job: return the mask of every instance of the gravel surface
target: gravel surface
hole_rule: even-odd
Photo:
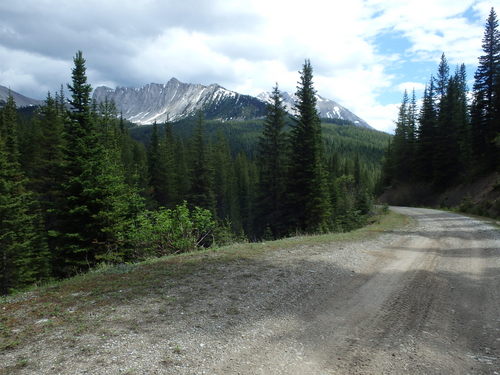
[[[500,232],[485,222],[454,214],[430,209],[392,208],[415,219],[415,224],[382,235],[369,241],[345,242],[277,250],[249,259],[212,265],[176,281],[158,280],[162,285],[157,292],[111,307],[103,307],[89,312],[89,318],[97,327],[70,338],[63,327],[50,331],[39,341],[0,354],[0,364],[18,374],[481,374],[500,375]]]

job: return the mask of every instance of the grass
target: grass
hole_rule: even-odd
[[[259,243],[240,243],[218,248],[152,259],[140,263],[121,265],[103,265],[83,274],[64,280],[50,283],[16,295],[5,297],[0,301],[0,352],[11,349],[36,339],[45,333],[62,328],[67,336],[77,336],[92,330],[105,329],[91,313],[102,308],[112,309],[123,304],[128,304],[147,295],[155,295],[161,298],[167,298],[169,303],[176,303],[175,299],[164,295],[164,287],[199,270],[207,270],[213,265],[256,258],[263,254],[281,249],[302,246],[313,246],[336,242],[362,240],[372,238],[379,234],[409,224],[409,219],[401,214],[390,213],[373,217],[368,225],[352,232],[317,235],[298,236],[279,240]]]

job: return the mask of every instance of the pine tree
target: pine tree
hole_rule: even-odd
[[[361,187],[362,182],[361,179],[361,168],[360,164],[359,155],[357,152],[354,159],[353,177],[354,177],[355,186],[358,188]]]
[[[434,164],[436,148],[434,143],[436,135],[436,131],[437,113],[435,105],[435,97],[434,80],[432,76],[429,83],[425,88],[423,101],[419,116],[419,125],[417,133],[416,168],[417,177],[420,181],[429,182],[434,178]]]
[[[149,183],[151,190],[151,196],[158,206],[165,207],[167,206],[168,198],[167,191],[167,172],[165,163],[165,159],[163,151],[162,142],[160,142],[160,137],[157,122],[153,123],[153,129],[148,149],[148,161]]]
[[[496,169],[500,163],[500,149],[494,145],[494,140],[500,131],[500,98],[500,77],[500,35],[498,29],[498,23],[495,11],[492,7],[486,23],[485,31],[482,43],[484,55],[479,58],[479,63],[478,68],[474,76],[475,80],[473,88],[474,95],[471,110],[472,136],[474,154],[476,158],[476,163],[482,172]]]
[[[446,58],[444,53],[443,53],[438,67],[438,71],[436,81],[436,93],[439,101],[446,93],[449,77],[449,66]]]
[[[24,287],[46,278],[49,274],[49,263],[50,259],[45,239],[42,231],[40,217],[36,215],[35,202],[31,193],[26,189],[27,181],[20,167],[17,135],[16,128],[16,108],[13,98],[10,94],[6,106],[0,113],[0,294],[6,294],[12,290]]]
[[[256,186],[258,186],[258,176],[255,164],[248,160],[248,159],[244,153],[239,153],[236,158],[234,165],[237,188],[237,198],[239,202],[239,210],[241,217],[241,221],[244,232],[248,238],[254,239],[254,234],[255,208],[254,203],[256,199]]]
[[[296,94],[297,98],[296,108],[298,115],[296,122],[291,131],[290,160],[287,189],[288,193],[288,214],[291,219],[291,229],[310,232],[327,230],[331,212],[326,181],[326,175],[323,165],[323,149],[320,120],[316,108],[316,95],[313,85],[313,73],[310,61],[306,60],[304,64]]]
[[[36,124],[39,129],[37,138],[32,141],[37,144],[38,154],[33,156],[33,170],[31,176],[30,186],[35,193],[41,213],[43,217],[44,228],[48,235],[48,243],[50,250],[54,257],[57,243],[55,237],[58,229],[61,225],[58,213],[58,207],[61,203],[61,179],[64,169],[64,151],[65,147],[64,138],[64,130],[65,112],[62,111],[56,100],[49,93],[44,105],[41,107],[40,112],[36,120]]]
[[[239,209],[239,201],[237,195],[237,185],[235,171],[230,149],[227,139],[221,131],[217,135],[217,140],[213,148],[213,157],[212,155],[214,174],[214,189],[216,200],[216,213],[218,218],[224,222],[230,222],[234,232],[237,233],[242,231],[241,219]]]
[[[117,148],[105,148],[96,126],[96,115],[93,111],[90,100],[91,87],[87,82],[85,60],[79,50],[74,59],[75,66],[72,71],[72,85],[68,86],[72,95],[69,101],[72,108],[66,126],[65,175],[62,210],[63,225],[60,229],[62,234],[58,254],[56,275],[67,275],[93,265],[102,260],[117,260],[123,256],[117,248],[119,234],[129,218],[133,217],[141,208],[142,204],[136,193],[125,184],[123,167]]]
[[[381,172],[379,192],[382,193],[384,187],[390,187],[394,180],[394,168],[395,164],[394,159],[394,154],[391,141],[389,139],[387,147],[385,151],[384,158],[382,164],[382,168]]]
[[[137,190],[138,193],[144,198],[149,198],[147,193],[149,181],[148,166],[147,153],[144,144],[133,139],[130,135],[122,115],[120,115],[116,137],[116,141],[118,146],[120,156],[124,170],[124,177],[127,185]]]
[[[182,139],[177,138],[175,141],[175,148],[176,152],[175,157],[175,174],[176,178],[175,182],[176,190],[178,193],[178,197],[179,201],[189,200],[190,183],[190,179],[189,158],[189,152],[188,148],[185,143]]]
[[[467,97],[468,97],[467,77],[465,63],[456,68],[455,77],[457,93],[457,97],[455,106],[455,116],[457,127],[457,139],[459,151],[459,163],[463,169],[462,174],[466,174],[471,170],[472,148],[469,105]]]
[[[411,139],[409,117],[409,99],[406,89],[399,109],[398,118],[396,122],[396,127],[392,145],[392,160],[393,164],[392,168],[393,180],[400,182],[408,182],[410,179],[411,171],[410,166],[412,158],[411,151]]]
[[[131,143],[132,163],[129,167],[128,171],[130,178],[129,186],[135,186],[143,198],[146,198],[147,196],[146,192],[148,188],[149,177],[148,172],[148,167],[147,152],[145,146],[141,143],[137,141],[133,140],[129,137],[127,137],[129,142]]]
[[[18,163],[20,162],[20,156],[18,144],[17,112],[16,105],[13,96],[9,93],[5,106],[2,110],[2,117],[0,123],[0,134],[3,134],[5,152],[9,161],[11,162]]]
[[[97,105],[97,112],[94,113],[97,126],[97,130],[100,140],[104,147],[109,148],[119,148],[119,123],[116,105],[106,97],[105,100]]]
[[[460,98],[461,98],[459,77],[456,75],[449,79],[446,89],[446,94],[440,98],[440,108],[437,121],[435,149],[436,148],[434,164],[434,180],[437,188],[445,188],[458,181],[462,168],[460,164],[460,151],[458,138],[460,129],[464,126],[460,123],[462,114],[460,112],[461,107]]]
[[[416,177],[415,170],[416,162],[417,124],[417,108],[415,91],[416,90],[412,89],[412,95],[409,103],[408,112],[407,140],[408,146],[408,163],[407,168],[409,171],[409,180],[414,181]]]
[[[188,200],[191,205],[207,209],[213,213],[215,210],[215,198],[213,188],[213,171],[210,164],[209,158],[209,154],[206,149],[204,126],[201,112],[198,116],[198,121],[194,136],[192,140],[191,151],[190,185],[191,184],[188,196]]]
[[[172,124],[167,121],[164,127],[165,132],[164,139],[162,143],[162,157],[164,161],[165,171],[165,190],[167,198],[167,207],[173,207],[177,204],[181,203],[178,194],[176,183],[175,152],[174,154],[175,146],[175,137],[174,139]]]
[[[258,204],[258,218],[261,234],[268,228],[276,238],[284,234],[284,219],[286,180],[286,140],[284,130],[286,113],[282,98],[277,85],[273,88],[272,97],[272,104],[268,105],[267,109],[267,113],[262,135],[259,140],[258,147],[258,158],[260,169]]]

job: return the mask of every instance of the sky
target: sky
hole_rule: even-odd
[[[151,82],[165,83],[173,76],[183,82],[206,84],[217,83],[230,90],[252,95],[271,90],[276,82],[283,91],[295,93],[300,70],[305,59],[310,59],[313,69],[315,88],[321,96],[335,100],[379,130],[392,133],[403,91],[415,89],[418,99],[444,52],[453,71],[455,64],[466,63],[470,88],[481,49],[485,21],[493,5],[500,11],[500,4],[491,1],[453,0],[307,0],[84,0],[0,0],[0,84],[29,97],[40,99],[70,82],[74,54],[81,49],[86,60],[88,78],[92,85],[139,87]]]

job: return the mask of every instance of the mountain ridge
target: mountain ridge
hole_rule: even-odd
[[[143,125],[155,122],[176,121],[188,117],[202,110],[208,119],[219,119],[223,120],[246,119],[265,116],[266,104],[254,97],[228,90],[217,84],[207,85],[184,83],[172,77],[166,84],[150,83],[139,88],[121,87],[114,89],[104,86],[97,87],[94,91],[92,98],[98,102],[102,102],[107,99],[114,101],[118,109],[127,120]]]
[[[4,106],[8,98],[10,93],[13,97],[17,107],[28,107],[42,105],[44,101],[30,98],[12,90],[10,88],[0,85],[0,107]]]
[[[140,87],[118,87],[114,89],[104,86],[99,86],[94,90],[93,99],[100,103],[106,100],[113,100],[124,117],[129,121],[143,125],[155,122],[176,121],[193,115],[202,110],[206,118],[225,121],[232,120],[257,118],[265,116],[267,104],[271,102],[270,93],[265,92],[255,96],[245,95],[227,89],[217,84],[211,84],[207,86],[199,84],[184,83],[175,78],[171,78],[166,84],[150,83]],[[335,101],[317,95],[317,108],[321,118],[347,120],[359,127],[372,128],[368,123]],[[288,114],[296,115],[295,107],[295,96],[282,91]]]

